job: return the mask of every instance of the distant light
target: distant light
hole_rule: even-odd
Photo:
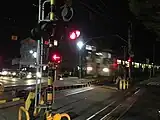
[[[109,72],[109,68],[103,68],[103,72]]]
[[[58,46],[58,41],[56,40],[54,40],[54,46]]]
[[[45,41],[44,44],[47,45],[50,43],[47,41]]]
[[[35,52],[32,54],[35,59],[37,57],[37,53]]]
[[[16,74],[16,72],[13,72],[12,75],[15,76]]]
[[[82,41],[78,41],[77,44],[78,48],[81,50],[84,44]]]
[[[7,75],[9,73],[6,71],[2,71],[2,75]]]
[[[129,56],[128,61],[129,62],[131,62],[131,58]]]
[[[94,69],[91,67],[87,67],[87,71],[92,71]]]
[[[29,53],[32,54],[33,54],[33,50],[30,50]]]
[[[37,72],[36,75],[38,78],[41,78],[42,76],[40,72]]]

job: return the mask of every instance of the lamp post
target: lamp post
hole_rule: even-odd
[[[84,45],[83,41],[78,41],[77,44],[77,46],[79,50],[79,77],[81,80],[82,74],[82,62],[81,51]]]

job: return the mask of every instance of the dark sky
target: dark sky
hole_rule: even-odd
[[[135,59],[139,61],[143,60],[147,57],[152,57],[152,45],[155,40],[155,34],[145,29],[145,27],[133,16],[129,10],[127,0],[99,0],[98,2],[95,0],[73,0],[74,16],[70,23],[78,27],[82,30],[83,34],[86,38],[93,37],[104,36],[104,38],[94,40],[99,44],[99,47],[108,48],[108,47],[121,52],[122,50],[121,46],[126,44],[121,40],[113,36],[113,35],[117,34],[127,40],[127,34],[128,20],[133,20],[133,38],[132,40],[133,44],[133,48],[135,55]],[[24,39],[30,35],[30,30],[36,25],[38,9],[35,5],[37,5],[38,0],[30,0],[26,1],[14,0],[9,3],[5,2],[3,3],[5,7],[1,7],[1,17],[0,15],[1,22],[0,33],[1,35],[0,54],[8,58],[19,56],[20,40]],[[18,35],[18,41],[11,41],[11,35]],[[158,62],[158,57],[157,60]]]

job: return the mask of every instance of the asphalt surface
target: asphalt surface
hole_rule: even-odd
[[[141,86],[145,91],[144,93],[129,110],[121,119],[122,120],[160,120],[160,77],[156,78],[154,78],[145,82],[145,85]]]
[[[22,86],[27,85],[25,86],[29,85],[28,86],[34,85],[36,84],[36,80],[34,79],[23,79],[8,77],[0,77],[0,82],[4,83],[4,86],[7,87],[18,86]],[[82,84],[90,81],[93,79],[79,79],[76,77],[69,77],[67,78],[63,78],[63,80],[57,80],[55,83],[56,86],[67,86],[71,85]],[[47,78],[42,78],[41,82],[44,83],[48,82],[47,81]]]
[[[12,90],[16,90],[15,89],[19,91],[20,90],[28,89],[32,89],[35,88],[35,83],[36,83],[35,79],[29,79],[23,80],[18,78],[2,77],[0,78],[0,82],[3,82],[5,87],[5,91],[4,93],[0,95],[0,100],[3,99],[8,99],[12,97],[16,97],[13,95],[12,94]],[[92,81],[92,79],[79,79],[75,77],[70,77],[66,78],[63,78],[63,80],[57,80],[55,83],[55,87],[70,86],[75,85],[84,84],[90,81]],[[47,82],[47,78],[43,78],[42,81],[42,83],[46,83]]]
[[[73,89],[58,91],[56,92],[55,103],[53,107],[55,113],[67,113],[71,116],[72,120],[114,120],[118,118],[118,119],[125,120],[153,120],[158,120],[158,114],[155,114],[160,110],[158,107],[160,106],[159,103],[160,98],[156,97],[160,94],[158,92],[160,88],[156,87],[152,84],[151,86],[150,83],[156,82],[157,87],[159,85],[158,80],[156,80],[160,78],[155,78],[157,79],[152,79],[142,84],[147,84],[148,86],[147,87],[143,85],[139,90],[133,92],[133,95],[129,96],[123,91],[118,91],[114,89],[109,88],[106,86],[94,86],[81,88],[77,89]],[[17,120],[18,110],[20,106],[20,105],[8,108],[0,109],[0,120]],[[151,109],[154,105],[154,109],[152,111]]]
[[[118,90],[111,89],[106,88],[108,87],[96,87],[92,86],[94,87],[87,87],[83,88],[75,89],[60,91],[56,92],[56,97],[55,104],[53,107],[55,111],[61,113],[65,112],[69,113],[72,117],[73,119],[78,120],[84,120],[88,118],[98,111],[105,107],[107,105],[113,102],[114,98],[119,97],[117,96],[122,95],[122,93],[117,91]],[[8,108],[0,109],[0,120],[17,120],[18,114],[18,109],[20,106],[21,105],[17,106],[16,106]]]

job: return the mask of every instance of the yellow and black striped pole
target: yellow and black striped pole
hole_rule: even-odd
[[[54,74],[53,65],[50,61],[48,64],[48,86],[46,90],[46,104],[49,106],[51,106],[53,102],[53,98],[54,100],[53,96],[54,98],[53,93],[53,84]]]
[[[48,86],[46,92],[46,104],[50,106],[51,105],[52,105],[54,97],[54,92],[53,94],[54,89],[53,86],[54,76],[54,72],[53,65],[50,61],[48,64]],[[50,16],[50,21],[54,21],[54,17],[55,5],[55,0],[50,0],[50,9],[51,7]]]
[[[50,20],[53,21],[54,19],[54,14],[55,4],[55,0],[50,0],[51,11],[50,14]]]

